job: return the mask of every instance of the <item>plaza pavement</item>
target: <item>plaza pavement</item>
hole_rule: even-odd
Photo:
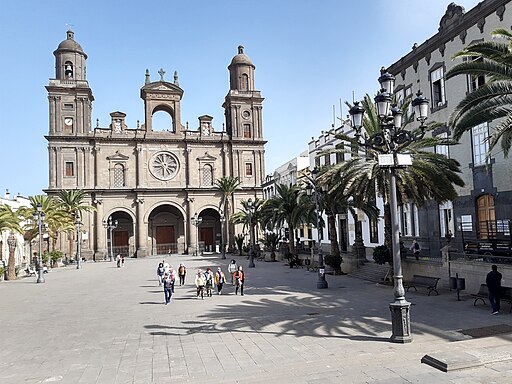
[[[317,275],[302,269],[291,269],[280,263],[257,262],[254,269],[245,268],[247,275],[245,296],[235,296],[231,286],[226,287],[223,295],[201,300],[195,298],[193,275],[198,268],[225,266],[229,260],[220,260],[218,255],[193,256],[173,255],[166,258],[175,268],[182,262],[188,266],[186,286],[178,287],[169,306],[164,305],[164,296],[156,281],[155,271],[160,258],[128,259],[124,268],[116,269],[113,262],[84,263],[81,271],[70,267],[54,269],[46,276],[46,284],[36,284],[34,277],[0,283],[0,384],[44,383],[225,383],[511,383],[512,379],[510,360],[469,369],[444,373],[420,361],[424,355],[435,353],[489,355],[495,352],[498,360],[512,351],[511,334],[470,340],[456,330],[501,324],[512,325],[508,304],[504,304],[505,313],[491,317],[489,308],[481,305],[474,307],[472,299],[466,296],[458,302],[454,292],[442,292],[440,296],[427,296],[424,290],[406,295],[412,303],[411,319],[414,342],[404,345],[390,343],[390,314],[388,306],[393,297],[392,289],[347,276],[327,276],[329,289],[316,290]],[[246,257],[235,257],[240,265],[247,266]]]

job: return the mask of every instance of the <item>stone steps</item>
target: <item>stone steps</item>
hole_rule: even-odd
[[[364,264],[352,269],[350,276],[369,281],[377,283],[383,282],[385,276],[389,269],[389,265],[380,265],[373,262],[367,262]]]

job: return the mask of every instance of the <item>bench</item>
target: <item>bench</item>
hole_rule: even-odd
[[[417,287],[424,287],[428,289],[428,296],[430,296],[431,292],[435,292],[438,296],[437,285],[440,278],[420,275],[413,275],[412,281],[404,284],[407,293],[412,286],[417,292]]]
[[[485,299],[488,299],[489,295],[488,288],[486,284],[481,284],[480,287],[479,291],[475,294],[471,294],[471,296],[475,298],[474,302],[474,306],[476,306],[476,304],[480,299],[485,306],[486,304]],[[512,312],[512,287],[508,287],[502,286],[501,289],[500,300],[508,302],[511,306],[509,312]]]

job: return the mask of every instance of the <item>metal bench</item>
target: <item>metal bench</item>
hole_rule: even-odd
[[[437,285],[440,278],[421,275],[414,275],[411,281],[404,284],[407,292],[408,292],[410,288],[414,288],[416,292],[418,287],[424,287],[428,289],[428,296],[430,296],[431,292],[435,292],[438,296]]]
[[[476,306],[477,300],[481,300],[484,305],[487,305],[485,299],[489,298],[488,288],[486,284],[481,284],[479,291],[475,294],[470,295],[475,298],[474,302],[474,306]],[[512,312],[512,287],[508,287],[502,286],[501,289],[500,300],[508,302],[511,306],[509,312]]]

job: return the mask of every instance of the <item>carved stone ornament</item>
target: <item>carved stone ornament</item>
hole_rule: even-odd
[[[169,152],[164,151],[154,154],[149,163],[149,169],[152,175],[156,178],[160,180],[169,180],[175,177],[177,173],[179,167],[179,163],[177,158],[173,154]]]
[[[452,2],[452,3],[448,5],[445,15],[441,18],[439,28],[439,32],[443,33],[445,29],[450,29],[461,22],[465,11],[463,7],[456,4]]]

